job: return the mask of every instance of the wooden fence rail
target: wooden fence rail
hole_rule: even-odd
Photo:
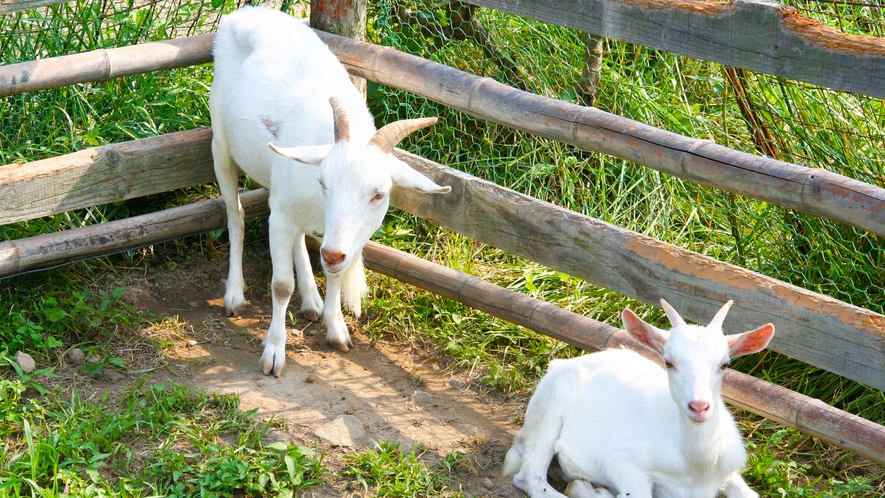
[[[0,66],[0,97],[79,83],[106,81],[115,78],[161,70],[192,66],[212,61],[212,44],[215,34],[209,34],[109,49],[102,49],[81,53]]]
[[[793,8],[767,0],[734,0],[727,2],[712,0],[576,0],[569,1],[544,0],[466,0],[472,4],[482,6],[648,47],[849,92],[885,98],[885,39],[844,34],[801,15]]]
[[[626,345],[640,349],[622,330],[524,295],[503,288],[456,270],[444,267],[370,241],[364,251],[366,266],[371,269],[471,306],[496,316],[587,350]],[[219,198],[122,220],[14,241],[0,242],[0,275],[23,272],[138,248],[183,236],[223,228],[226,224],[224,205]],[[727,371],[722,393],[728,402],[846,449],[885,465],[885,427],[835,408],[814,399],[739,372]],[[241,200],[247,218],[268,215],[267,190],[260,189],[243,194]]]
[[[394,50],[322,32],[317,32],[352,72],[376,82],[413,92],[474,116],[587,149],[605,153],[701,184],[715,187],[856,226],[885,236],[885,189],[820,169],[805,167],[733,150],[708,141],[689,138],[602,111],[535,95],[440,64]],[[206,62],[211,59],[212,34],[175,40],[175,50],[170,50],[167,41],[103,51],[100,58],[93,52],[62,57],[64,64],[52,59],[0,67],[0,96],[85,81],[103,81],[110,74],[120,75],[180,66],[183,60]],[[95,69],[92,60],[126,60],[117,70]],[[143,66],[137,63],[139,49],[148,57]],[[73,68],[68,75],[62,68],[66,66]]]
[[[0,225],[143,196],[215,181],[210,145],[212,133],[210,128],[201,128],[156,137],[93,148],[29,163],[0,166]]]
[[[730,297],[736,301],[726,325],[773,321],[779,330],[770,348],[877,388],[885,389],[885,317],[671,245],[547,204],[406,153],[402,158],[438,181],[453,186],[453,192],[445,196],[427,197],[397,193],[393,199],[394,205],[459,233],[640,300],[655,304],[660,297],[667,297],[687,318],[702,322]],[[0,199],[11,208],[0,210],[7,219],[18,218],[17,211],[28,213],[27,217],[124,199],[128,193],[159,191],[191,185],[194,180],[211,181],[213,176],[209,146],[211,130],[201,129],[99,148],[103,153],[85,151],[33,163],[53,166],[42,168],[15,165],[0,167]],[[59,263],[55,258],[21,240],[7,243],[7,252],[0,251],[0,277]],[[56,181],[65,183],[72,193],[49,196],[46,202],[34,202],[35,193],[49,192]],[[146,177],[163,184],[150,188],[140,185]],[[76,256],[78,250],[64,245],[64,250]],[[126,160],[103,161],[108,155]]]
[[[702,322],[714,314],[722,302],[732,298],[735,302],[724,325],[730,333],[747,329],[749,324],[773,322],[777,330],[771,349],[877,388],[885,390],[885,316],[770,278],[538,200],[411,154],[397,152],[402,159],[440,184],[452,186],[452,191],[444,196],[424,196],[405,191],[395,191],[392,201],[395,206],[466,236],[633,298],[655,305],[662,296],[693,321]]]
[[[23,10],[37,8],[65,2],[70,0],[0,0],[0,14],[5,14]]]
[[[737,151],[708,141],[686,137],[596,109],[575,105],[526,92],[440,64],[388,48],[355,41],[325,33],[318,33],[352,72],[373,81],[415,93],[477,117],[583,148],[619,157],[700,184],[715,187],[859,227],[885,236],[885,189],[820,169],[810,168]]]
[[[795,9],[772,1],[760,0],[733,0],[729,2],[709,0],[575,0],[566,2],[551,0],[467,0],[470,4],[528,17],[602,36],[688,56],[849,92],[885,98],[885,40],[873,37],[844,34],[800,15]],[[68,0],[0,0],[0,14],[58,3]]]

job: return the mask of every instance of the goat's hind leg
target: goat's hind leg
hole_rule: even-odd
[[[226,146],[217,133],[213,138],[211,146],[213,155],[214,168],[219,187],[226,209],[228,224],[230,246],[229,251],[229,272],[224,299],[225,311],[228,316],[237,315],[246,304],[244,293],[245,286],[242,268],[242,260],[244,241],[244,211],[240,202],[238,190],[237,166],[231,158]]]
[[[313,269],[305,243],[305,236],[303,233],[296,237],[294,248],[294,260],[297,279],[297,286],[301,302],[300,313],[306,318],[311,321],[317,321],[323,308],[323,301],[319,294],[313,272]]]

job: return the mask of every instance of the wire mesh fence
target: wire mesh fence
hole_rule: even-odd
[[[413,144],[421,153],[532,195],[828,295],[881,312],[883,303],[883,241],[878,236],[758,201],[691,184],[608,157],[569,147],[475,120],[420,99],[373,87],[372,101],[389,118],[443,112],[446,124],[457,131],[441,132],[444,146]],[[708,139],[733,148],[811,167],[823,168],[883,187],[885,111],[881,100],[831,90],[658,51],[613,40],[604,40],[596,105],[602,109],[687,136]],[[407,2],[383,0],[372,5],[375,41],[539,94],[579,104],[586,101],[587,66],[596,55],[590,45],[600,41],[575,31],[457,2]],[[881,5],[869,3],[797,2],[797,10],[845,33],[881,36],[884,28]]]
[[[711,140],[736,149],[835,172],[885,187],[885,111],[882,100],[843,93],[608,39],[456,1],[374,0],[368,6],[368,40],[548,97],[585,104],[687,136]],[[400,144],[408,150],[535,197],[877,312],[885,312],[885,245],[880,237],[836,223],[707,187],[698,186],[616,158],[558,143],[477,119],[415,95],[369,83],[368,102],[379,123],[431,114],[442,118],[429,132]],[[211,78],[211,65],[159,72],[8,97],[0,99],[0,164],[28,161],[98,145],[209,125],[207,99]],[[2,64],[214,31],[220,15],[240,7],[245,1],[156,0],[146,1],[75,0],[53,6],[0,16],[0,60]],[[617,313],[630,301],[609,291],[475,244],[456,234],[445,233],[399,212],[381,230],[386,241],[424,255],[443,242],[464,247],[446,256],[451,262],[499,283],[609,323],[618,323]],[[882,401],[882,394],[869,395],[869,389],[834,375],[811,374],[806,365],[785,364],[768,352],[759,361],[735,367],[749,372],[762,367],[774,382],[804,393],[813,384],[817,398],[861,415]],[[845,33],[883,36],[882,7],[876,3],[795,2],[800,12]],[[490,371],[490,376],[519,377],[518,368],[541,374],[549,357],[573,353],[550,341],[544,355],[504,325],[491,325],[483,340],[495,344],[519,366]],[[0,241],[127,216],[142,207],[127,201],[0,228]],[[260,2],[305,17],[307,0]]]
[[[369,3],[369,39],[534,93],[581,104],[595,100],[598,107],[663,129],[795,163],[827,169],[885,187],[885,111],[881,100],[843,93],[612,40],[602,40],[580,32],[455,1],[378,0]],[[883,311],[885,247],[880,237],[836,223],[676,179],[618,159],[560,144],[476,119],[405,92],[370,84],[368,100],[380,123],[424,114],[443,117],[432,133],[405,143],[405,147],[429,158],[557,204],[658,238],[877,311]],[[211,79],[211,67],[167,71],[4,98],[0,110],[0,163],[31,160],[86,147],[208,125],[206,100]],[[138,2],[78,0],[0,17],[0,62],[6,63],[213,31],[221,14],[241,6],[243,1],[162,0]],[[882,36],[885,29],[881,4],[865,2],[796,1],[792,6],[822,23],[850,34]],[[292,12],[306,8],[306,2],[260,2]]]

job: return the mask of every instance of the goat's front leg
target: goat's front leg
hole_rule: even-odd
[[[734,472],[726,480],[721,493],[727,498],[758,498],[759,495],[748,486],[741,476],[739,472]]]
[[[327,331],[326,339],[328,344],[335,348],[345,352],[352,346],[351,338],[341,309],[341,290],[343,275],[326,272],[326,289],[325,300],[323,308],[323,322],[326,327]]]
[[[323,308],[323,301],[319,294],[305,242],[305,235],[302,233],[296,237],[294,248],[294,259],[298,290],[301,301],[300,313],[306,318],[311,321],[317,321]]]
[[[226,146],[217,134],[212,141],[212,148],[214,168],[219,187],[226,209],[228,224],[230,246],[229,265],[229,273],[226,283],[226,290],[224,298],[225,311],[228,316],[238,315],[246,303],[244,292],[245,287],[242,268],[242,260],[244,241],[244,212],[240,202],[237,179],[237,167],[229,156]]]
[[[269,240],[273,271],[272,280],[272,315],[271,324],[263,343],[264,351],[260,360],[260,364],[265,375],[272,373],[275,377],[279,377],[285,364],[285,348],[287,339],[286,318],[289,301],[294,289],[294,279],[292,263],[294,247],[297,237],[294,227],[285,219],[281,219],[272,208],[269,220]]]

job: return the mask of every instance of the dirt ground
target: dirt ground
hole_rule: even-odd
[[[359,329],[360,323],[349,322],[355,346],[346,354],[326,346],[322,326],[297,316],[298,302],[289,305],[296,322],[290,324],[286,366],[280,378],[263,375],[258,365],[262,341],[270,321],[270,262],[265,251],[257,248],[247,249],[245,272],[249,304],[240,317],[224,317],[223,294],[227,268],[227,254],[216,254],[211,260],[199,252],[184,263],[168,263],[130,270],[126,275],[127,301],[156,315],[155,326],[143,333],[173,344],[157,361],[169,364],[161,370],[176,372],[175,382],[212,392],[239,394],[242,410],[258,409],[257,418],[274,421],[272,436],[283,442],[316,447],[325,451],[325,461],[330,471],[342,469],[342,456],[373,445],[375,441],[399,441],[405,450],[417,442],[441,456],[453,451],[462,452],[471,460],[473,470],[465,473],[451,487],[467,496],[496,497],[523,495],[500,475],[503,458],[518,427],[517,421],[524,408],[524,401],[509,400],[481,386],[465,372],[449,370],[446,358],[427,346],[386,338],[370,341]],[[360,495],[363,489],[332,478],[328,483],[304,495],[322,497]],[[121,390],[130,376],[111,374],[112,378],[103,380]],[[150,369],[150,360],[132,360],[129,368]],[[102,388],[101,379],[97,379],[94,388]]]

